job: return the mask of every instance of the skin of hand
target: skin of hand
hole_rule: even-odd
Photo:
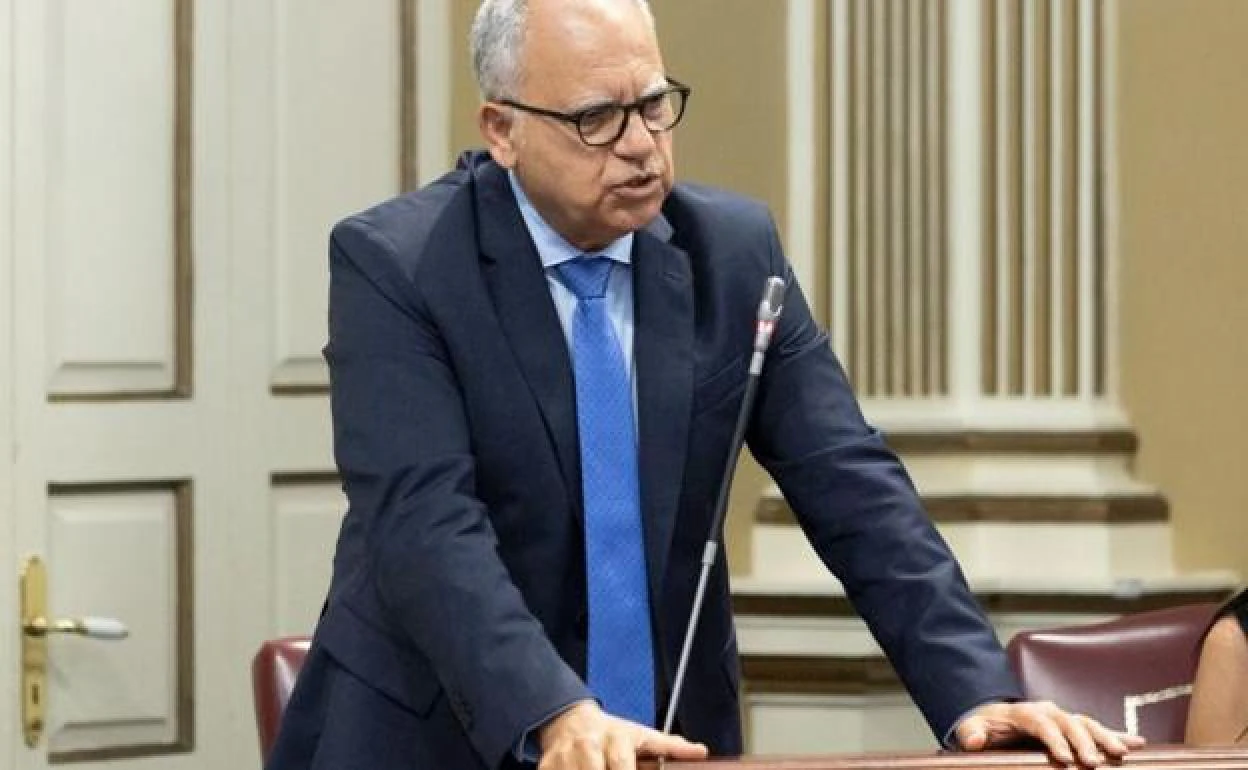
[[[1078,765],[1090,768],[1102,766],[1112,759],[1119,759],[1130,751],[1144,745],[1144,738],[1113,731],[1087,716],[1067,712],[1050,702],[989,703],[974,710],[956,727],[955,735],[962,750],[977,751],[1008,747],[1028,738],[1040,741],[1054,760],[1063,765]]]
[[[702,760],[708,756],[707,746],[690,742],[679,736],[664,734],[648,727],[609,715],[593,701],[581,701],[562,712],[540,729],[538,735],[542,753],[539,770],[635,770],[638,756],[682,760]]]

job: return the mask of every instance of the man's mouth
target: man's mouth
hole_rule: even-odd
[[[639,174],[615,185],[613,185],[614,189],[627,193],[632,192],[650,192],[652,188],[657,182],[659,178],[658,174]]]

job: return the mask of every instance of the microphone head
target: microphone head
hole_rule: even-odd
[[[767,279],[758,309],[757,320],[761,322],[775,322],[779,317],[783,309],[783,300],[786,287],[785,281],[779,277],[773,275]]]

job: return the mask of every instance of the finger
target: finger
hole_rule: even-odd
[[[1106,728],[1109,732],[1117,738],[1129,749],[1141,748],[1147,744],[1147,738],[1141,735],[1135,735],[1121,731],[1110,730]]]
[[[680,760],[698,760],[705,759],[708,755],[708,748],[703,744],[691,742],[680,736],[667,734],[646,728],[642,728],[636,739],[637,753],[651,757],[662,757]]]
[[[607,770],[604,741],[590,741],[582,742],[578,741],[573,756],[573,761],[566,765],[567,770]]]
[[[1147,741],[1143,736],[1112,730],[1106,727],[1097,720],[1085,716],[1089,727],[1098,743],[1108,753],[1116,757],[1120,757],[1126,754],[1129,750],[1139,748],[1146,745]]]
[[[1125,739],[1129,736],[1110,730],[1096,720],[1086,716],[1080,716],[1093,739],[1105,753],[1112,757],[1119,758],[1128,753],[1129,747]]]
[[[606,770],[636,770],[636,748],[628,733],[623,730],[613,730],[608,732],[604,745],[604,762]]]
[[[1088,767],[1098,767],[1106,762],[1106,758],[1100,749],[1089,724],[1095,721],[1081,715],[1073,715],[1063,712],[1059,712],[1055,717],[1067,741],[1078,755],[1080,763]]]
[[[1044,715],[1037,718],[1030,728],[1025,730],[1043,743],[1052,757],[1061,764],[1069,765],[1075,762],[1071,747],[1064,734],[1052,717],[1048,715]]]

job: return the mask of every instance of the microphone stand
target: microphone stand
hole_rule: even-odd
[[[717,555],[735,463],[742,447],[756,393],[766,351],[783,308],[783,298],[786,285],[783,279],[771,275],[766,281],[756,318],[756,328],[746,387],[742,400],[721,479],[710,527],[701,562],[701,569],[687,626],[662,730],[666,735],[671,732],[689,661],[698,620],[700,616],[711,571]]]

